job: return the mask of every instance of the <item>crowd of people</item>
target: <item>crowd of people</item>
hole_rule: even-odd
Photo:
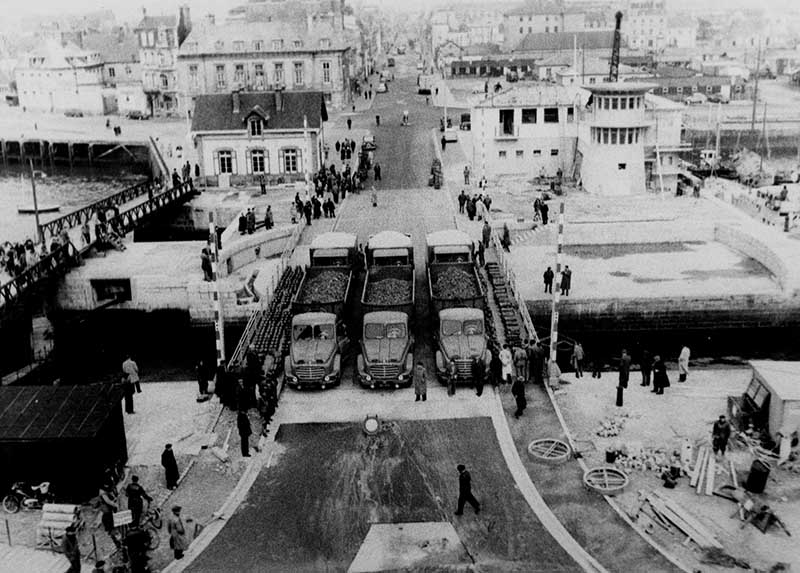
[[[71,243],[68,233],[64,231],[59,235],[52,238],[49,245],[44,241],[37,243],[29,238],[22,242],[14,242],[6,241],[0,245],[0,284],[4,284],[36,264],[43,258],[58,251],[62,246]]]

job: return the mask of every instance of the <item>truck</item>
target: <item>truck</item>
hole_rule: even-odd
[[[357,359],[356,377],[362,386],[372,388],[409,386],[412,380],[414,338],[410,332],[413,324],[415,295],[414,266],[414,255],[411,236],[393,231],[383,231],[370,237],[365,248],[365,257],[367,270],[361,300],[363,310],[361,351]]]
[[[291,301],[292,318],[290,348],[284,363],[285,383],[296,388],[325,388],[339,384],[341,380],[341,356],[349,341],[344,319],[358,251],[356,235],[345,233],[332,232],[321,234],[312,241],[309,251],[310,264],[305,269],[297,290]]]
[[[484,313],[485,297],[474,259],[474,243],[467,233],[455,230],[443,230],[426,235],[427,254],[427,280],[433,314],[436,318],[435,339],[436,353],[435,358],[437,375],[442,382],[449,377],[448,368],[451,360],[455,361],[457,382],[461,381],[472,382],[472,360],[477,357],[484,368],[484,374],[488,373],[491,357],[487,347],[487,338]]]

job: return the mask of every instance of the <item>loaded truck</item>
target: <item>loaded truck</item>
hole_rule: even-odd
[[[367,270],[361,300],[363,312],[361,350],[357,360],[356,375],[360,384],[368,388],[410,386],[413,367],[413,337],[410,332],[413,324],[415,293],[413,250],[411,236],[393,231],[384,231],[370,237],[365,248],[365,254]]]
[[[309,251],[310,264],[304,270],[303,277],[291,302],[292,316],[290,348],[284,364],[286,383],[295,388],[324,388],[341,383],[341,354],[349,342],[344,320],[358,250],[356,236],[352,234],[332,232],[321,234],[312,241]]]
[[[436,354],[435,358],[437,375],[443,381],[449,377],[448,368],[451,360],[456,362],[457,381],[472,382],[472,360],[477,357],[484,368],[484,375],[488,372],[491,357],[487,347],[487,339],[484,314],[485,297],[474,259],[474,243],[466,233],[455,230],[443,230],[426,235],[427,255],[427,279],[433,315],[436,319],[435,338]]]

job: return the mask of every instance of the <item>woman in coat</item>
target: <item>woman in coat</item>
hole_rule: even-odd
[[[679,382],[685,382],[688,376],[689,370],[690,349],[686,346],[683,346],[678,359],[679,378]]]
[[[427,385],[427,372],[422,362],[418,362],[414,372],[414,379],[415,401],[426,401]]]
[[[663,361],[659,355],[654,356],[653,373],[653,388],[652,392],[659,394],[664,394],[664,388],[671,386],[669,380],[666,367]]]
[[[505,383],[512,383],[514,376],[514,370],[512,354],[507,344],[505,344],[499,354],[499,358],[502,365],[502,378]]]
[[[182,559],[189,544],[187,537],[185,524],[181,515],[181,507],[176,505],[172,509],[172,515],[168,518],[167,528],[170,538],[170,546],[173,550],[175,559]]]

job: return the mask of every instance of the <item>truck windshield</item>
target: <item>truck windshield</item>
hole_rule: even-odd
[[[483,325],[481,320],[477,319],[469,319],[462,322],[457,320],[442,320],[441,331],[443,336],[454,336],[463,334],[470,336],[483,334]]]
[[[324,324],[320,325],[295,325],[293,328],[293,340],[296,341],[323,340],[332,340],[334,337],[334,325],[330,324]]]
[[[371,324],[366,324],[364,330],[364,337],[371,340],[380,339],[395,339],[406,338],[406,325],[402,323],[390,323],[384,324],[375,323]]]
[[[463,328],[464,334],[469,336],[474,335],[483,335],[483,325],[481,321],[477,319],[472,319],[464,321]]]
[[[441,326],[442,336],[451,336],[460,335],[462,326],[461,322],[456,320],[443,320]]]

